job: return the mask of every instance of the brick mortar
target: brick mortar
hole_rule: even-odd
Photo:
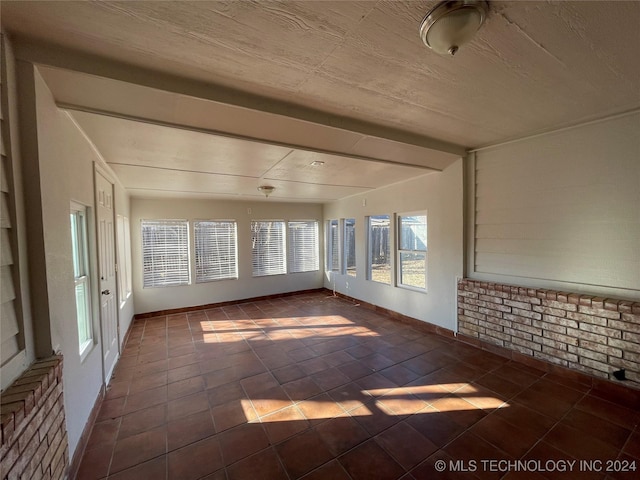
[[[558,365],[597,377],[610,379],[625,386],[640,389],[640,302],[551,290],[527,288],[511,285],[464,279],[458,282],[458,328],[463,335]],[[625,368],[627,381],[619,382],[613,377],[612,371]]]
[[[2,466],[2,479],[38,477],[45,472],[49,472],[48,478],[65,478],[68,462],[68,454],[63,454],[61,459],[56,455],[59,451],[68,452],[68,445],[63,398],[62,367],[62,356],[55,356],[37,361],[33,364],[10,386],[3,392],[0,400],[1,424],[0,462]],[[56,476],[51,476],[55,468]]]

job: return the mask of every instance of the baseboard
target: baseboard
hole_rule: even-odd
[[[635,410],[640,404],[640,390],[605,379],[564,367],[511,350],[474,338],[461,334],[456,334],[451,330],[431,324],[361,300],[324,288],[327,293],[360,305],[360,306],[386,315],[392,320],[402,323],[422,332],[435,334],[449,338],[453,338],[458,341],[509,359],[515,362],[535,368],[555,377],[582,384],[591,388],[591,394],[598,397]]]
[[[137,314],[134,315],[134,320],[143,319],[159,316],[171,315],[191,312],[205,309],[222,307],[266,300],[270,300],[280,298],[297,295],[315,293],[321,292],[325,290],[324,288],[317,288],[315,289],[308,289],[256,297],[235,300],[201,305],[155,311]]]
[[[100,390],[84,428],[69,465],[69,478],[74,480],[77,476],[84,453],[94,425],[101,408],[105,395],[105,386],[103,385]]]
[[[351,297],[325,288],[324,290],[330,294],[357,304],[364,308],[378,312],[387,316],[394,320],[414,328],[415,329],[424,333],[432,333],[449,338],[455,338],[455,332],[449,329],[442,327],[411,317],[405,315],[392,310]]]

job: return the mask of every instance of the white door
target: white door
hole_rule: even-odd
[[[97,210],[96,208],[99,257],[100,314],[101,326],[104,382],[108,382],[119,355],[118,328],[118,314],[117,309],[115,244],[113,186],[101,173],[96,170],[96,196]]]

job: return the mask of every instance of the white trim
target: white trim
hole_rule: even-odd
[[[365,217],[366,221],[366,245],[367,255],[365,267],[366,271],[366,280],[382,285],[385,285],[395,287],[395,244],[395,225],[396,217],[394,213],[384,214],[380,214],[368,215]],[[371,232],[371,217],[387,217],[389,232],[388,238],[389,246],[389,254],[388,258],[389,264],[389,282],[383,282],[373,279],[372,269]]]
[[[421,293],[427,293],[428,289],[428,283],[427,279],[428,269],[428,213],[426,210],[420,211],[405,213],[395,213],[395,242],[396,272],[396,279],[395,286],[399,288],[415,291]],[[425,217],[425,227],[427,230],[427,234],[425,250],[406,250],[401,248],[401,229],[400,227],[401,219],[407,217]],[[424,263],[425,287],[418,287],[402,283],[402,269],[401,254],[404,253],[424,253],[425,258]]]
[[[475,208],[476,182],[476,154],[472,151],[465,161],[463,159],[463,276],[468,276],[475,272],[475,236],[476,214]]]
[[[77,220],[71,220],[76,223],[75,228],[81,227],[83,231],[76,231],[76,238],[72,238],[72,244],[76,244],[78,258],[73,258],[73,260],[83,261],[81,275],[76,277],[74,270],[74,294],[76,309],[76,327],[78,335],[78,352],[81,363],[87,357],[95,344],[94,318],[93,311],[92,279],[90,261],[89,228],[89,207],[80,203],[75,201],[70,201],[70,215],[74,217],[82,217],[81,225],[77,225]],[[78,285],[84,285],[85,304],[83,305],[85,312],[85,323],[84,327],[87,331],[87,337],[83,342],[80,338],[80,324],[79,326],[80,312],[78,311],[77,294]],[[74,257],[73,252],[72,248],[72,257]]]

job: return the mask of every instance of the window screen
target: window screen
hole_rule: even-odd
[[[288,252],[289,260],[289,271],[292,273],[315,271],[319,270],[318,241],[318,225],[317,221],[288,221],[289,241],[289,248]]]
[[[237,267],[237,244],[236,235],[237,229],[235,221],[222,220],[220,221],[196,221],[194,225],[196,272],[196,282],[200,283],[217,280],[238,278]]]
[[[143,266],[143,287],[156,287],[188,285],[190,280],[189,270],[188,225],[187,220],[142,220]]]
[[[356,276],[356,263],[355,240],[355,219],[344,219],[344,261],[346,274],[352,276]]]
[[[422,289],[426,289],[426,269],[427,247],[427,220],[425,215],[415,215],[407,216],[402,215],[398,217],[398,239],[399,241],[398,258],[399,285],[406,286]]]
[[[79,206],[72,206],[72,210],[70,214],[73,264],[74,276],[79,348],[79,352],[82,356],[92,344],[91,290],[89,276],[88,244],[86,214],[86,208]]]
[[[390,219],[389,215],[369,216],[368,223],[368,240],[369,244],[368,267],[368,279],[374,281],[387,284],[391,284],[391,260],[390,237]]]
[[[285,227],[285,221],[251,221],[252,245],[252,264],[254,277],[260,276],[277,275],[286,273]]]

